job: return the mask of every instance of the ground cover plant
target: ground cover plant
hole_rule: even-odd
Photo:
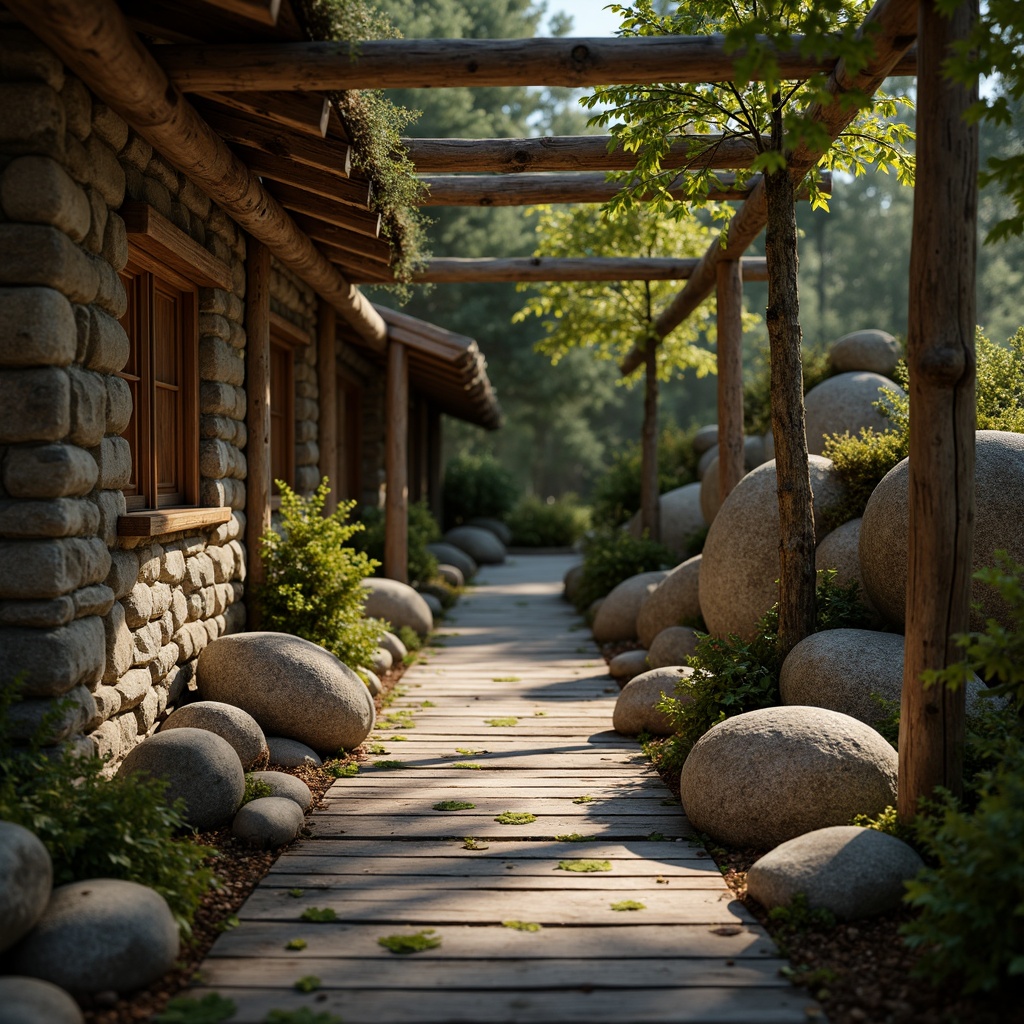
[[[584,561],[581,577],[573,600],[578,609],[585,610],[597,599],[605,596],[621,582],[639,573],[669,568],[677,562],[675,556],[664,546],[647,538],[638,539],[622,529],[597,530],[583,542]]]

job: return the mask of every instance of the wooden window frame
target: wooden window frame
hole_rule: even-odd
[[[278,313],[270,312],[271,381],[271,410],[273,416],[275,385],[280,382],[284,400],[284,435],[283,470],[279,473],[271,472],[271,510],[280,509],[281,498],[276,489],[276,479],[282,479],[294,490],[296,470],[295,460],[296,430],[295,358],[298,350],[313,343],[310,335]],[[274,381],[279,375],[275,373],[275,353],[287,356],[285,381],[281,382]]]
[[[339,367],[336,372],[336,389],[337,441],[338,463],[333,469],[339,485],[339,499],[343,493],[344,500],[355,500],[361,504],[362,494],[363,426],[363,405],[362,398],[366,383],[346,369]]]

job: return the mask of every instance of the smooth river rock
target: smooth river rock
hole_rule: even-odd
[[[838,374],[825,380],[810,390],[805,397],[806,432],[809,452],[820,455],[824,449],[824,440],[827,435],[849,433],[856,436],[863,427],[882,433],[891,428],[891,422],[874,407],[881,397],[880,390],[900,395],[906,394],[893,380],[876,373],[858,371]]]
[[[267,785],[270,789],[270,796],[287,798],[292,800],[304,811],[308,810],[312,802],[312,795],[308,786],[300,779],[293,775],[283,772],[266,770],[251,773],[252,778]]]
[[[666,572],[652,571],[633,576],[619,584],[605,597],[594,618],[592,630],[595,641],[599,643],[635,640],[637,635],[636,630],[637,617],[642,602],[658,583],[665,578]]]
[[[33,832],[20,825],[6,821],[0,821],[0,952],[7,950],[28,932],[44,912],[51,894],[53,878],[52,862],[47,848]]]
[[[283,796],[268,796],[251,800],[239,809],[232,824],[232,834],[247,845],[261,849],[273,849],[290,842],[296,837],[304,822],[303,810],[294,800]]]
[[[476,575],[478,568],[476,561],[460,548],[452,544],[441,542],[434,542],[427,545],[427,550],[437,558],[438,562],[453,565],[461,571],[465,581]]]
[[[505,546],[502,542],[491,530],[475,526],[464,525],[456,527],[446,532],[443,538],[444,542],[461,549],[480,565],[504,563],[507,554]]]
[[[364,607],[366,617],[385,620],[394,630],[405,626],[411,628],[422,637],[433,629],[433,614],[427,602],[414,588],[401,582],[380,577],[370,577],[362,581],[362,586],[369,592]]]
[[[891,377],[896,368],[901,355],[899,346],[894,336],[880,329],[865,329],[850,333],[840,338],[829,347],[828,356],[831,367],[838,373],[854,371],[864,371],[876,373],[886,377]]]
[[[665,578],[643,601],[637,616],[637,639],[648,649],[658,634],[671,626],[684,625],[693,626],[700,622],[699,580],[702,556],[698,555],[685,561],[668,572]]]
[[[613,714],[613,729],[623,735],[635,736],[642,732],[662,736],[672,735],[675,730],[670,719],[656,707],[664,695],[686,700],[686,694],[677,692],[677,686],[692,675],[692,668],[681,666],[648,671],[636,677],[627,684],[617,698]]]
[[[680,558],[686,557],[694,538],[704,532],[707,524],[701,509],[701,484],[691,483],[661,494],[659,500],[660,543]],[[640,514],[636,513],[629,521],[626,527],[631,535],[639,539],[642,535]]]
[[[257,721],[241,708],[220,701],[198,701],[175,710],[161,726],[161,732],[183,727],[203,729],[215,733],[225,739],[237,753],[244,769],[264,766],[269,756],[266,739]]]
[[[84,1017],[78,1004],[67,992],[50,982],[35,978],[22,976],[0,976],[0,1023],[5,1024],[83,1024]]]
[[[648,652],[648,662],[651,668],[682,665],[688,664],[688,658],[696,652],[698,633],[692,628],[684,626],[672,626],[664,630],[657,635]]]

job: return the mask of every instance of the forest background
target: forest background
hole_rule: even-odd
[[[572,352],[555,366],[533,349],[544,329],[536,317],[514,325],[511,318],[527,299],[513,284],[444,284],[414,289],[403,310],[478,340],[507,420],[501,430],[489,434],[451,419],[445,420],[445,460],[461,453],[491,454],[510,472],[521,492],[546,497],[572,492],[585,498],[614,456],[639,441],[643,389],[622,387],[617,365],[583,349]],[[801,316],[805,347],[818,350],[854,329],[881,328],[901,337],[906,331],[913,190],[871,169],[861,177],[836,176],[829,211],[812,211],[806,202],[799,207]],[[588,134],[587,113],[576,104],[579,93],[566,89],[493,88],[473,89],[391,90],[391,100],[423,113],[408,131],[409,136],[477,138]],[[387,14],[405,38],[507,38],[590,33],[560,9],[559,0],[387,0]],[[1024,322],[1024,240],[1016,238],[993,245],[981,245],[989,229],[1005,214],[997,188],[993,185],[980,193],[977,320],[992,341],[1003,342]],[[434,256],[530,256],[538,246],[534,217],[524,208],[431,208],[430,247]],[[661,421],[685,428],[715,419],[715,376],[698,379],[690,370],[661,388]],[[1021,153],[1024,140],[1018,132],[981,123],[981,159]],[[753,369],[768,344],[763,325],[744,334],[745,361]],[[762,314],[766,303],[766,284],[745,285],[746,308]],[[368,288],[372,300],[395,306],[394,295]],[[762,255],[762,238],[747,253]]]

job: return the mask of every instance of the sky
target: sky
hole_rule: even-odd
[[[603,9],[611,0],[548,0],[549,15],[561,11],[571,15],[574,20],[572,36],[612,36],[619,26],[619,17]]]

